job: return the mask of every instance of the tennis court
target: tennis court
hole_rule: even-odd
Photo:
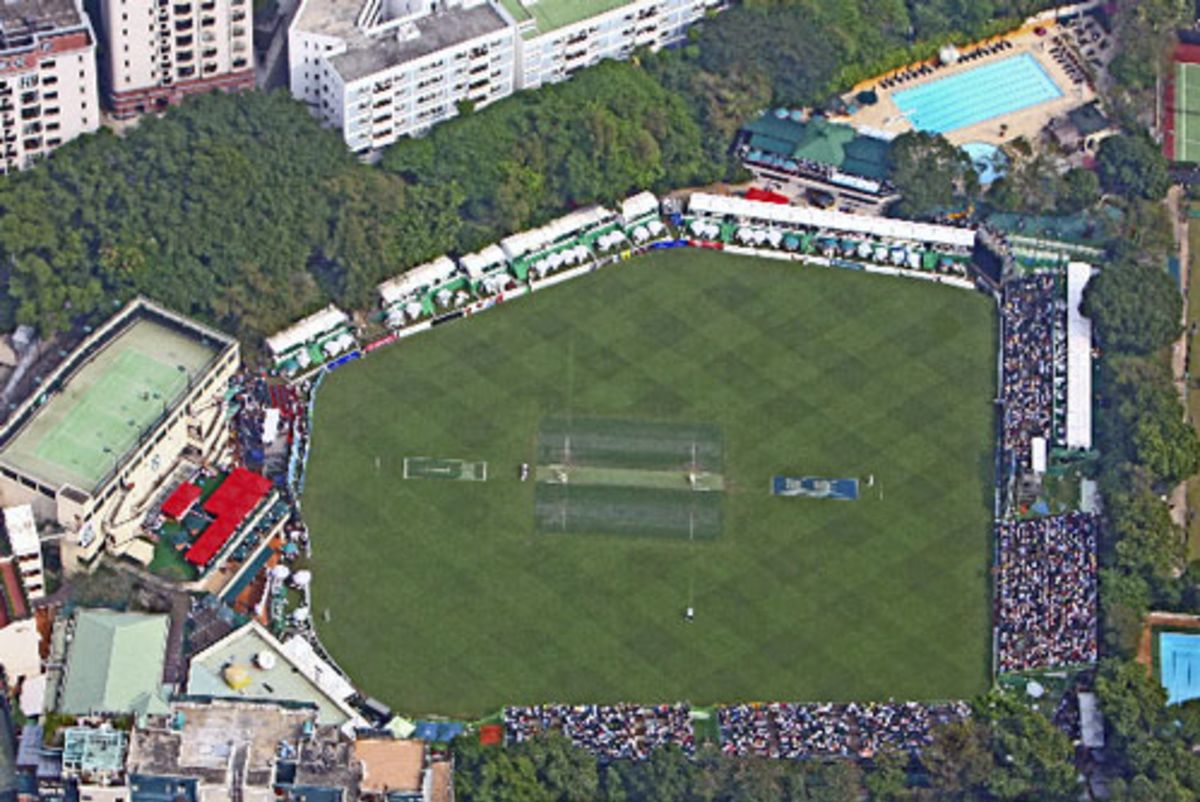
[[[152,320],[139,319],[121,333],[70,378],[59,392],[51,397],[0,456],[52,484],[71,484],[90,492],[136,443],[145,431],[174,404],[194,376],[206,366],[215,353],[211,347]]]
[[[1174,92],[1174,106],[1175,160],[1183,162],[1200,162],[1200,64],[1177,63]]]
[[[1033,55],[1026,52],[891,94],[892,100],[917,130],[942,134],[1016,112],[1061,97],[1063,92]]]

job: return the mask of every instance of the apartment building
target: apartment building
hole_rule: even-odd
[[[21,584],[28,599],[32,601],[42,598],[45,594],[44,567],[40,541],[31,504],[3,508],[3,515],[5,529],[16,565]]]
[[[290,85],[294,97],[306,103],[314,114],[326,124],[339,128],[349,149],[364,155],[456,115],[463,102],[481,108],[513,92],[515,71],[514,37],[510,24],[492,4],[478,0],[303,0],[289,32]]]
[[[575,72],[608,59],[624,60],[640,47],[655,50],[683,40],[689,26],[720,5],[720,0],[549,0],[501,0],[503,7],[514,21],[519,33],[517,88],[529,89],[566,79]]]
[[[89,19],[76,0],[2,0],[0,9],[0,174],[26,168],[34,161],[81,134],[96,131],[100,122],[95,59],[96,41]]]
[[[641,46],[656,49],[683,39],[687,27],[722,0],[303,0],[289,31],[290,90],[325,124],[340,129],[348,147],[362,156],[378,150],[403,136],[423,133],[435,124],[455,116],[464,102],[479,109],[518,90],[565,79],[574,72],[605,59],[624,59]]]
[[[220,89],[234,91],[255,87],[252,39],[252,0],[99,0],[102,34],[107,46],[100,62],[106,97],[115,118],[126,119],[179,102],[187,95]]]

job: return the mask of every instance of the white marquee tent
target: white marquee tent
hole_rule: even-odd
[[[737,197],[695,193],[689,199],[689,209],[692,214],[733,217],[740,220],[832,231],[969,249],[975,245],[976,232],[972,229],[853,214],[808,207],[791,206],[748,200]]]

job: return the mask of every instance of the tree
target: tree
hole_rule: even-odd
[[[1156,144],[1143,134],[1133,135],[1115,135],[1102,140],[1098,151],[1096,163],[1100,181],[1105,190],[1132,199],[1160,200],[1165,196],[1170,184],[1166,160]]]
[[[1098,341],[1107,349],[1145,355],[1163,347],[1179,336],[1181,331],[1182,299],[1173,279],[1161,268],[1141,268],[1123,262],[1107,265],[1090,281],[1085,291],[1082,310],[1095,324]]]
[[[978,186],[978,178],[970,159],[965,152],[949,143],[944,137],[919,131],[914,131],[899,135],[893,142],[890,154],[890,178],[903,197],[898,206],[902,217],[920,217],[952,206],[956,198],[973,194]]]
[[[1079,167],[1075,167],[1070,169],[1063,175],[1061,193],[1058,198],[1058,210],[1065,214],[1075,214],[1091,207],[1098,202],[1100,195],[1100,184],[1098,175],[1091,170]]]

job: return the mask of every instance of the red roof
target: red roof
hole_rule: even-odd
[[[271,489],[271,482],[261,475],[244,468],[239,467],[232,472],[211,496],[203,503],[203,509],[214,516],[215,520],[200,535],[185,554],[185,559],[194,565],[204,566],[219,552],[246,517],[262,500]]]
[[[748,200],[778,204],[783,205],[790,205],[790,200],[787,196],[777,193],[754,187],[749,189],[745,193],[745,198]]]
[[[176,521],[181,520],[199,498],[202,492],[201,488],[189,482],[184,482],[174,490],[162,505],[161,510],[164,515]]]
[[[14,619],[21,619],[26,617],[28,613],[22,586],[17,575],[15,563],[11,560],[0,565],[0,572],[3,576],[3,580],[11,611]]]

